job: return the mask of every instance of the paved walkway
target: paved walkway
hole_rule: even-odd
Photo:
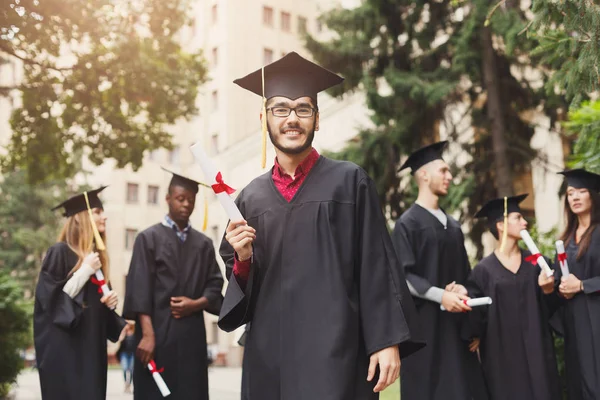
[[[211,400],[240,400],[240,391],[241,369],[237,368],[231,368],[211,367],[209,370],[209,378],[210,394]],[[38,375],[36,370],[25,370],[20,375],[15,386],[12,399],[17,400],[41,400]],[[111,369],[108,371],[107,394],[107,400],[132,400],[134,395],[124,393],[123,375],[120,369]]]

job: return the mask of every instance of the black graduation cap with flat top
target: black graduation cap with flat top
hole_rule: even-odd
[[[575,169],[573,170],[566,170],[558,173],[565,176],[568,186],[570,186],[579,189],[586,189],[598,192],[600,192],[600,175],[587,171],[584,169]]]
[[[523,213],[519,205],[529,194],[519,194],[521,195],[511,196],[506,198],[506,202],[504,197],[495,199],[489,201],[475,214],[475,218],[487,218],[488,222],[494,223],[504,218],[505,208],[505,204],[507,209],[507,215],[514,212]]]
[[[70,217],[80,212],[87,210],[87,204],[85,199],[85,195],[82,193],[72,197],[53,208],[52,207],[52,211],[56,210],[60,208],[64,208],[63,216]],[[104,190],[107,186],[103,186],[101,187],[87,192],[88,198],[90,205],[90,209],[97,208],[103,208],[102,202],[98,196],[99,193]]]
[[[440,159],[443,160],[442,155],[449,141],[442,141],[423,147],[413,152],[398,170],[398,172],[411,167],[411,174],[413,174],[419,169],[430,162]]]
[[[210,186],[201,182],[196,181],[171,171],[163,167],[160,167],[165,171],[172,174],[172,178],[170,182],[169,187],[174,186],[179,186],[189,190],[194,193],[198,193],[199,189],[199,185],[210,188]]]
[[[318,93],[342,82],[344,79],[336,74],[304,58],[295,52],[290,52],[282,58],[255,71],[242,78],[237,79],[233,82],[243,88],[267,99],[277,96],[281,96],[293,100],[303,97],[310,97],[316,102]],[[264,75],[264,87],[263,84],[263,73]]]

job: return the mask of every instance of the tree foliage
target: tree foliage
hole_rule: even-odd
[[[179,119],[193,115],[197,112],[195,104],[199,85],[206,80],[206,71],[201,52],[188,52],[181,45],[182,32],[188,24],[189,0],[137,0],[125,2],[113,0],[5,0],[0,7],[0,56],[21,59],[23,66],[24,79],[15,89],[22,104],[12,113],[11,124],[13,133],[2,161],[4,171],[26,166],[31,182],[72,176],[83,150],[92,162],[99,165],[106,159],[114,159],[119,168],[129,164],[136,170],[141,164],[144,151],[171,146],[170,126]]]

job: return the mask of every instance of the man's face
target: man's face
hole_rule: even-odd
[[[278,96],[270,99],[267,104],[267,127],[271,141],[276,148],[282,152],[288,154],[299,154],[311,147],[314,137],[315,131],[319,129],[319,116],[313,101],[310,97],[302,97],[295,100],[291,100],[284,97]],[[309,117],[298,117],[297,113],[305,112],[309,109],[313,109],[313,115]],[[296,109],[296,113],[293,109],[287,117],[281,116],[277,116],[278,113],[285,113],[285,108],[289,108]]]
[[[453,177],[451,173],[448,164],[444,161],[440,159],[431,162],[427,167],[426,171],[429,177],[429,181],[428,186],[432,193],[438,196],[442,197],[447,195],[450,184]]]
[[[174,185],[170,189],[166,197],[169,209],[169,214],[175,222],[187,222],[189,219],[195,207],[196,193],[180,186]]]

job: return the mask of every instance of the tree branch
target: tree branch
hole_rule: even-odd
[[[3,52],[20,60],[29,65],[36,65],[46,69],[50,69],[59,72],[71,71],[74,69],[71,67],[57,67],[47,64],[42,63],[19,55],[11,48],[4,45],[0,40],[0,52]]]

